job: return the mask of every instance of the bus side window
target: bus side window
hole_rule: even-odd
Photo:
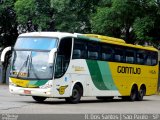
[[[62,76],[66,72],[69,65],[71,54],[72,42],[72,38],[62,38],[62,40],[60,42],[57,54],[56,63],[55,73],[55,77],[57,77],[57,78]]]
[[[134,59],[135,53],[134,55],[134,50],[126,50],[125,55],[126,64],[127,63],[134,63]]]
[[[98,43],[94,42],[92,43],[88,43],[87,48],[88,55],[88,59],[92,59],[95,60],[99,59],[100,45],[99,47]]]
[[[64,63],[64,56],[58,55],[56,61],[55,73],[56,77],[58,77],[62,75],[64,70],[64,65],[63,67]]]
[[[143,64],[147,65],[151,65],[152,64],[151,61],[151,56],[152,52],[150,52],[146,51],[145,60],[144,61],[145,63]]]
[[[136,55],[137,60],[136,60],[138,64],[144,64],[144,56],[145,52],[143,51],[138,51]]]
[[[81,57],[81,50],[79,49],[74,49],[73,52],[73,59],[80,59]]]
[[[114,61],[119,62],[124,62],[124,53],[122,49],[120,48],[116,48],[114,51]]]
[[[98,52],[92,52],[88,51],[88,58],[93,59],[98,59]]]
[[[107,45],[102,45],[102,60],[108,61],[112,61],[113,52],[112,48]]]
[[[152,53],[152,57],[151,61],[152,65],[157,65],[158,61],[158,53],[154,52]]]
[[[84,40],[79,39],[74,39],[74,43],[73,52],[72,59],[85,59],[86,57],[86,43],[82,41]]]

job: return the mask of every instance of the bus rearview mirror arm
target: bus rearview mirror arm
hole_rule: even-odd
[[[50,52],[49,55],[48,63],[51,64],[53,64],[54,60],[55,53],[57,52],[57,48],[53,48]]]
[[[1,62],[4,62],[5,60],[6,53],[12,49],[10,46],[8,47],[7,47],[2,51],[1,56]]]

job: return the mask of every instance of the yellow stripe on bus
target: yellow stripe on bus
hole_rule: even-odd
[[[12,82],[18,86],[24,87],[28,87],[30,81],[28,80],[23,80],[14,78],[10,78]]]

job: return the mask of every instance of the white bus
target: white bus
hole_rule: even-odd
[[[10,73],[9,84],[9,89],[11,93],[21,95],[32,96],[35,101],[42,102],[47,98],[64,98],[67,102],[74,103],[78,103],[82,96],[95,96],[99,99],[111,99],[115,96],[122,96],[123,98],[127,98],[133,101],[136,100],[142,100],[144,95],[150,95],[155,94],[157,87],[158,73],[158,69],[157,50],[152,47],[146,47],[134,45],[126,44],[123,40],[109,37],[105,36],[95,35],[85,35],[68,33],[56,32],[34,32],[30,33],[25,33],[20,35],[17,40],[15,45],[12,49],[12,56]],[[1,61],[4,61],[5,54],[12,48],[8,47],[2,52]]]

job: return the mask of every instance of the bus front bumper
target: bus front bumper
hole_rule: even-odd
[[[9,85],[9,89],[10,93],[19,95],[30,96],[38,96],[49,97],[53,97],[53,93],[51,89],[51,88],[42,89],[40,88],[24,88],[15,86]]]

